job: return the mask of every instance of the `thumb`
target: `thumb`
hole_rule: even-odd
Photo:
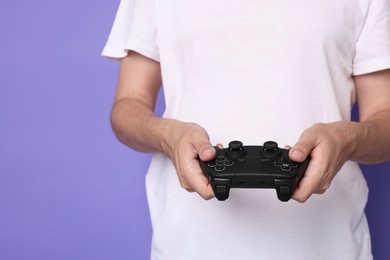
[[[313,149],[314,149],[317,143],[317,140],[314,134],[313,134],[309,131],[305,131],[301,136],[297,143],[289,150],[289,158],[294,161],[299,162],[301,162],[305,160]]]
[[[212,160],[216,156],[216,152],[215,148],[211,145],[209,141],[204,140],[199,142],[195,145],[195,147],[196,149],[200,159],[203,161],[208,161]]]

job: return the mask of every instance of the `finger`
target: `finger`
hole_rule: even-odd
[[[290,150],[291,148],[291,146],[289,145],[285,145],[284,148],[286,150]]]
[[[216,155],[216,151],[214,147],[212,146],[208,140],[200,140],[202,141],[198,141],[195,145],[195,148],[199,157],[202,161],[209,161],[213,159]]]
[[[198,193],[203,199],[208,200],[209,200],[215,197],[214,193],[208,179],[202,174],[203,175],[199,175],[193,176],[193,177],[189,182],[193,190],[194,191]]]
[[[203,189],[197,192],[204,200],[209,200],[215,197],[215,195],[211,186],[211,184],[207,184],[207,186]]]
[[[189,162],[186,174],[186,181],[191,189],[196,192],[203,198],[206,200],[208,200],[214,197],[216,197],[215,196],[209,181],[207,177],[206,177],[201,169],[199,163],[195,160],[191,160],[193,161]]]
[[[292,197],[294,199],[297,201],[302,203],[307,201],[313,193],[315,193],[318,191],[321,184],[321,176],[322,175],[317,172],[320,168],[320,165],[318,165],[318,162],[313,160],[309,164],[303,177],[298,184],[296,189]]]
[[[194,193],[193,192],[197,191],[194,189],[201,190],[201,188],[196,188],[200,186],[197,183],[198,181],[192,179],[197,175],[192,172],[187,170],[181,169],[178,173],[179,180],[180,186],[188,192]],[[202,180],[201,183],[203,182]],[[195,186],[195,189],[194,187]],[[202,193],[203,195],[203,192]]]
[[[298,141],[289,151],[289,158],[294,161],[299,162],[301,162],[305,160],[312,150],[316,147],[317,143],[317,139],[315,134],[309,129],[303,133]]]
[[[221,149],[223,149],[224,148],[222,144],[220,143],[219,142],[216,146]]]

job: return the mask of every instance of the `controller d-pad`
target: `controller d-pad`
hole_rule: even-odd
[[[281,165],[281,169],[285,171],[290,171],[291,170],[291,166],[288,164],[285,163]]]
[[[279,161],[275,161],[274,164],[274,165],[279,167],[284,171],[290,171],[292,167],[293,168],[296,168],[297,166],[297,164],[296,163],[291,161],[288,157],[282,157]]]

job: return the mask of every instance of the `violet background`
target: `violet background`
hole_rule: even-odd
[[[119,1],[97,0],[76,1],[72,0],[39,0],[33,1],[1,0],[0,5],[0,252],[0,260],[12,260],[143,259],[149,259],[151,231],[143,179],[151,156],[132,151],[119,143],[111,132],[109,117],[116,83],[118,64],[104,59],[100,55],[112,25]],[[367,214],[371,229],[373,248],[375,259],[388,259],[390,255],[390,215],[389,202],[390,164],[363,167],[371,190],[367,210]],[[161,114],[165,103],[160,95],[157,111]]]

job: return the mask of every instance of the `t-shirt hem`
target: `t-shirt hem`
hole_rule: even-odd
[[[353,69],[353,75],[358,76],[356,75],[361,75],[370,73],[383,70],[388,69],[390,68],[390,56],[386,57],[374,60],[367,62],[360,63],[355,65]]]

